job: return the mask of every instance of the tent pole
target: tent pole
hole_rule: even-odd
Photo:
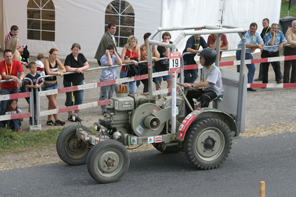
[[[225,9],[225,1],[227,0],[221,0],[220,3],[220,9],[219,7],[220,11],[219,9],[220,13],[220,20],[218,20],[219,22],[219,26],[222,26],[223,20],[223,13]]]
[[[5,48],[4,39],[5,32],[4,31],[4,12],[3,14],[4,9],[3,0],[0,0],[0,11],[1,9],[0,16],[0,30],[1,28],[0,37],[0,49],[2,48],[4,52]],[[2,45],[3,43],[3,47]]]

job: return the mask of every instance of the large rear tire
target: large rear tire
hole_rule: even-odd
[[[212,169],[216,168],[221,165],[229,154],[231,149],[232,141],[230,134],[231,132],[229,128],[225,123],[218,119],[214,118],[206,118],[193,123],[188,130],[185,138],[184,147],[185,154],[188,160],[195,166],[199,169]]]
[[[62,130],[63,131],[59,134],[56,145],[57,152],[60,158],[66,163],[70,165],[81,165],[86,163],[87,156],[89,152],[90,148],[89,150],[88,144],[81,140],[76,136],[76,130],[78,126],[79,125],[71,125]],[[91,134],[92,134],[91,130],[88,128],[84,126],[82,126],[84,130]]]
[[[106,140],[101,142],[100,142],[95,146],[93,147],[88,156],[87,161],[87,168],[90,175],[97,181],[101,183],[110,183],[118,181],[125,173],[128,169],[130,164],[130,159],[129,154],[127,150],[124,145],[117,141],[113,140]]]

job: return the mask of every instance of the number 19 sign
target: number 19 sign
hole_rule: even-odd
[[[170,55],[169,70],[169,72],[175,71],[178,72],[181,70],[181,53],[179,52],[171,52]]]

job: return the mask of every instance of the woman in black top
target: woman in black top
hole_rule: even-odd
[[[62,77],[66,70],[62,63],[61,62],[58,58],[58,50],[54,48],[52,48],[49,52],[49,58],[44,60],[44,63],[45,75],[58,75]],[[53,77],[48,77],[44,79],[44,82],[45,90],[57,89],[58,88],[57,81],[57,77],[55,76]],[[57,108],[57,104],[56,100],[57,94],[53,94],[55,95],[48,95],[47,97],[49,101],[48,106],[48,110],[55,109]],[[59,125],[64,126],[65,122],[59,120],[57,114],[53,114],[54,120],[55,118],[55,122],[54,124],[52,120],[52,115],[48,115],[48,120],[46,124],[47,125]]]
[[[85,57],[81,52],[80,54],[81,47],[78,43],[74,43],[71,48],[72,53],[67,56],[64,64],[67,72],[76,72],[75,74],[71,74],[67,75],[64,76],[64,87],[70,87],[74,86],[81,85],[83,84],[84,76],[84,71],[88,69],[89,65]],[[69,106],[78,105],[82,104],[83,100],[83,90],[78,90],[80,91],[68,92],[66,94],[66,99],[65,106]],[[73,122],[72,115],[72,111],[68,111],[68,120]],[[77,114],[79,114],[79,109],[73,111]]]

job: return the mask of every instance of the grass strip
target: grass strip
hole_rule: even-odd
[[[13,152],[20,152],[31,149],[46,146],[48,146],[56,143],[57,138],[62,129],[51,129],[46,131],[24,132],[20,133],[6,129],[1,129],[0,134],[0,153]]]

